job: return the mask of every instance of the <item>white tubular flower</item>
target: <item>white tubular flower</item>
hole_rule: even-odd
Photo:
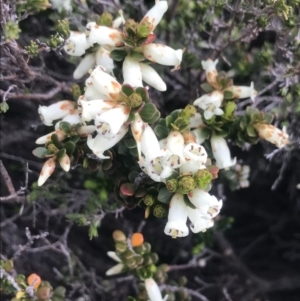
[[[78,79],[82,77],[86,74],[88,73],[88,71],[96,65],[96,61],[95,54],[93,53],[89,54],[87,54],[80,62],[75,70],[73,74],[74,79]]]
[[[80,102],[81,108],[82,106],[81,120],[85,122],[88,122],[96,118],[97,115],[102,113],[113,108],[113,103],[112,105],[111,101],[107,101],[100,99],[94,99],[96,100],[84,101],[83,100]]]
[[[51,136],[54,134],[56,134],[58,138],[59,141],[63,141],[67,136],[67,134],[61,130],[59,129],[58,129],[54,131],[37,139],[35,143],[38,144],[44,144],[51,140]]]
[[[68,38],[64,47],[64,49],[69,55],[76,56],[82,56],[85,52],[90,46],[86,38],[85,33],[83,33],[71,31],[70,33],[70,37]]]
[[[211,140],[211,146],[214,157],[216,160],[216,165],[219,169],[228,168],[232,166],[236,163],[236,158],[232,159],[231,156],[226,140],[223,137],[215,135],[212,135]]]
[[[230,86],[223,91],[228,91],[233,93],[235,99],[236,98],[251,98],[251,99],[254,103],[254,99],[257,94],[257,91],[254,89],[254,85],[252,81],[250,87],[244,86]]]
[[[110,75],[105,72],[101,66],[99,66],[95,68],[91,74],[92,84],[94,87],[96,89],[102,94],[108,97],[108,99],[113,99],[113,100],[117,99],[118,95],[121,90],[121,85]]]
[[[167,236],[168,235],[172,236],[172,238],[181,237],[187,236],[189,231],[187,225],[186,226],[187,216],[187,208],[184,202],[182,194],[175,194],[172,198],[169,206],[168,221],[165,227],[164,232]]]
[[[110,276],[122,273],[124,269],[124,265],[123,263],[119,263],[117,264],[108,270],[107,270],[105,274],[107,275],[105,276]]]
[[[205,126],[202,119],[201,114],[197,112],[194,116],[190,118],[190,127],[191,129],[196,128],[202,127]]]
[[[91,77],[90,77],[86,79],[85,84],[86,85],[84,95],[82,99],[85,100],[89,100],[87,101],[101,99],[105,100],[106,99],[110,99],[110,97],[101,93],[95,88],[93,84],[92,79]]]
[[[160,91],[166,91],[166,84],[155,70],[155,69],[148,65],[143,63],[139,63],[141,69],[142,75],[142,80],[147,83],[147,84]]]
[[[218,200],[215,196],[211,196],[209,207],[207,214],[212,218],[216,217],[220,212],[221,209],[223,205],[223,201],[222,200]]]
[[[196,209],[193,209],[189,207],[187,207],[188,217],[190,220],[192,224],[190,226],[191,231],[194,233],[204,232],[209,228],[211,228],[214,224],[213,220],[211,219],[205,219],[200,211]]]
[[[207,192],[201,189],[197,188],[195,188],[195,189],[188,193],[188,197],[192,204],[196,206],[199,211],[204,212],[208,209],[212,199],[212,196]]]
[[[161,155],[161,151],[159,143],[157,138],[152,128],[147,124],[145,124],[145,128],[142,135],[141,140],[141,152],[142,152],[144,156],[146,161],[150,161],[160,156]]]
[[[86,26],[86,30],[85,34],[88,42],[90,46],[97,43],[98,44],[103,46],[107,46],[110,48],[116,47],[123,46],[123,42],[122,33],[117,30],[118,29],[111,28],[104,26],[100,26],[95,23],[97,22],[89,22]]]
[[[58,130],[59,128],[60,123],[63,121],[70,123],[72,126],[72,124],[76,124],[81,122],[81,119],[80,119],[78,110],[76,110],[75,109],[74,114],[69,114],[63,118],[63,119],[55,124],[55,130]]]
[[[167,10],[168,9],[168,5],[167,1],[160,1],[158,0],[154,6],[149,10],[142,20],[141,23],[146,21],[150,23],[151,24],[150,29],[151,31],[155,31],[154,30],[161,20],[164,14]]]
[[[205,119],[209,119],[213,117],[215,115],[222,115],[225,113],[224,112],[220,107],[222,103],[224,97],[223,92],[217,91],[213,91],[212,93],[206,94],[195,100],[193,104],[203,110],[204,110],[204,115]]]
[[[204,165],[199,161],[194,161],[190,160],[180,166],[180,174],[188,174],[192,175],[198,171],[200,169],[205,169],[205,165]]]
[[[72,11],[71,0],[50,0],[52,4],[51,8],[54,9],[56,9],[59,13],[63,10],[68,11],[66,12],[71,11]]]
[[[143,87],[142,80],[142,74],[140,66],[138,61],[134,59],[127,55],[123,63],[122,70],[124,80],[123,84],[128,84],[132,86],[133,87]]]
[[[70,169],[70,158],[66,153],[65,156],[63,156],[59,162],[60,165],[64,171],[68,172]]]
[[[110,56],[110,52],[105,49],[106,48],[101,47],[95,52],[96,65],[99,65],[103,67],[107,73],[111,73],[112,72],[114,68],[114,64],[113,61]]]
[[[121,105],[119,106],[111,109],[102,113],[96,115],[95,122],[96,129],[98,133],[103,135],[105,138],[109,139],[114,137],[119,131],[122,126],[127,120],[129,116],[130,110],[130,108],[126,106]]]
[[[93,125],[84,125],[80,127],[77,131],[80,137],[86,137],[91,134],[95,132],[96,131],[96,127]]]
[[[207,82],[212,86],[216,88],[218,87],[217,80],[218,73],[216,69],[216,66],[218,62],[218,59],[214,61],[210,60],[212,59],[208,59],[205,61],[201,61],[202,66],[205,71],[206,75]]]
[[[184,143],[184,139],[182,135],[179,131],[171,131],[166,139],[166,149],[174,156],[168,159],[168,160],[172,159],[172,165],[174,168],[178,167],[186,161],[183,155]],[[175,161],[177,161],[176,165]]]
[[[147,278],[149,279],[145,279],[145,286],[149,300],[150,301],[167,301],[168,297],[168,295],[166,295],[163,299],[161,293],[158,286],[155,281],[151,278]],[[164,0],[163,2],[165,2]]]
[[[114,137],[110,139],[106,139],[102,134],[98,134],[95,138],[92,138],[90,134],[88,137],[87,142],[88,147],[93,151],[93,153],[101,159],[106,159],[110,157],[103,154],[103,152],[109,149],[119,142],[125,135],[128,131],[128,127],[126,126],[122,126],[120,130]]]
[[[257,131],[260,138],[269,142],[276,145],[279,149],[283,147],[289,143],[289,137],[285,130],[281,130],[272,125],[268,124],[256,124],[254,126]]]
[[[45,125],[49,126],[53,125],[53,121],[56,120],[60,119],[71,113],[75,108],[75,102],[66,100],[62,101],[60,101],[49,106],[39,106],[38,112],[40,115],[41,119]]]
[[[152,62],[168,66],[174,66],[174,70],[176,70],[180,69],[180,65],[182,60],[182,56],[185,49],[181,49],[175,50],[165,45],[160,44],[150,43],[151,44],[146,44],[142,46],[142,50],[145,57]]]
[[[201,164],[205,164],[207,160],[207,154],[206,150],[202,146],[195,143],[190,143],[186,145],[183,150],[183,154],[186,160],[190,160],[193,162],[200,162]]]
[[[113,20],[112,27],[116,29],[120,27],[121,25],[125,23],[125,21],[124,17],[121,10],[120,12],[119,10],[120,16]]]
[[[51,176],[55,169],[56,161],[56,157],[51,157],[53,158],[49,158],[44,164],[40,173],[40,175],[38,181],[38,186],[42,186],[50,176]]]
[[[204,133],[203,132],[201,128],[196,128],[198,129],[195,129],[191,131],[195,137],[196,138],[196,142],[197,144],[201,144],[206,140],[206,136],[202,134]]]
[[[141,158],[141,140],[144,128],[144,123],[142,119],[138,113],[135,113],[133,122],[131,124],[131,131],[134,138],[136,142],[137,146],[138,155],[139,161]]]

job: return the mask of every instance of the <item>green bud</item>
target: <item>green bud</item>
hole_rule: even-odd
[[[74,99],[75,100],[77,101],[80,96],[82,95],[81,90],[78,84],[73,84],[70,89]]]
[[[169,179],[171,180],[167,180],[166,185],[166,189],[167,187],[168,191],[172,192],[176,192],[179,186],[178,185],[178,180],[176,179]]]
[[[50,48],[54,49],[61,45],[61,41],[59,36],[57,35],[52,35],[51,34],[50,39],[48,43]]]
[[[179,286],[180,286],[184,287],[187,283],[188,281],[186,277],[185,276],[181,276],[178,278],[178,282]]]
[[[121,253],[127,250],[127,246],[126,243],[120,242],[116,243],[115,246],[116,252]]]
[[[210,172],[206,169],[199,169],[194,175],[194,180],[197,188],[201,189],[205,189],[211,182],[213,177],[212,176],[211,172]]]
[[[170,268],[169,265],[165,264],[161,264],[158,268],[160,270],[165,271],[163,272],[168,272]]]
[[[113,17],[110,13],[104,12],[99,18],[96,23],[98,24],[96,25],[102,26],[106,26],[111,27],[113,22]]]
[[[50,140],[50,144],[49,142],[46,147],[47,149],[50,153],[55,153],[59,150],[58,149]]]
[[[185,176],[180,179],[179,178],[178,185],[179,186],[178,191],[179,193],[186,194],[193,190],[196,186],[195,182],[192,176]]]
[[[16,23],[12,21],[8,21],[5,25],[4,31],[4,35],[6,39],[7,42],[11,40],[17,39],[19,38],[19,34],[21,31],[17,23]]]
[[[195,106],[188,104],[190,105],[188,105],[179,113],[179,117],[186,119],[189,119],[194,116],[197,112],[197,110]]]
[[[9,107],[9,106],[6,101],[3,101],[0,105],[0,113],[6,113],[8,111]]]
[[[151,27],[152,27],[151,23],[147,21],[145,21],[141,22],[141,23],[137,25],[137,35],[142,38],[145,37],[147,37],[151,32]]]
[[[155,205],[154,209],[153,210],[153,215],[158,218],[162,218],[166,216],[167,214],[167,210],[164,206],[160,205]]]
[[[50,295],[51,291],[51,288],[49,287],[39,287],[36,293],[36,296],[39,298],[37,299],[43,301],[48,299]]]
[[[31,39],[30,44],[31,45],[25,46],[25,50],[26,50],[29,56],[34,57],[38,55],[39,51],[39,47],[37,43]]]
[[[155,198],[151,195],[146,195],[143,199],[144,204],[147,206],[152,206],[154,204],[155,200]]]
[[[125,29],[128,35],[129,36],[133,37],[135,34],[137,25],[136,22],[132,19],[127,19],[125,25]]]
[[[51,285],[48,281],[41,281],[40,287],[46,287],[51,289],[52,290],[53,289]]]
[[[136,108],[140,106],[143,102],[143,100],[140,94],[136,93],[132,93],[128,98],[128,103],[131,108]]]
[[[67,19],[63,19],[65,20],[58,20],[57,31],[60,36],[65,39],[68,39],[70,35],[69,23]]]

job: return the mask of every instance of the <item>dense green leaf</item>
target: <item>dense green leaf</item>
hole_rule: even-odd
[[[117,50],[119,49],[117,49],[113,50],[110,54],[110,56],[113,60],[118,61],[123,61],[127,55],[127,51],[123,49]]]
[[[65,143],[64,148],[65,148],[68,155],[71,156],[73,153],[76,147],[76,144],[74,142],[70,141],[69,141]]]
[[[36,148],[32,151],[33,155],[39,158],[44,158],[46,157],[44,156],[48,154],[48,150],[46,148],[42,147],[38,147]]]
[[[170,192],[166,187],[162,187],[164,188],[160,189],[157,197],[158,201],[163,202],[161,203],[168,204],[171,200],[171,199],[174,194],[175,193]]]

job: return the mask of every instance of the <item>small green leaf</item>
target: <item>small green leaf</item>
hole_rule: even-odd
[[[67,149],[63,148],[60,150],[59,151],[56,156],[57,156],[58,161],[60,161],[66,154],[66,150]]]
[[[193,209],[197,209],[197,207],[193,204],[191,202],[186,194],[182,195],[184,196],[184,201],[186,205],[187,206]]]
[[[273,119],[273,115],[269,113],[265,113],[264,119],[265,123],[270,124],[271,123]]]
[[[224,99],[226,100],[230,100],[234,98],[234,94],[230,91],[224,91]]]
[[[166,187],[162,187],[164,188],[160,189],[157,197],[158,201],[163,202],[161,203],[168,204],[171,200],[171,199],[174,194],[175,193],[170,192]]]
[[[128,97],[135,92],[134,91],[134,90],[132,86],[128,84],[126,84],[122,86],[122,89],[121,89],[124,94]]]
[[[208,83],[204,83],[200,85],[201,89],[206,93],[210,93],[215,89],[208,84]]]
[[[158,111],[159,114],[159,112],[153,103],[146,103],[140,113],[140,115],[143,120],[143,121],[148,123],[153,117],[156,117]]]
[[[60,129],[66,133],[70,133],[71,131],[71,129],[72,127],[70,123],[65,121],[61,121],[59,125],[59,129]]]
[[[142,98],[143,101],[145,102],[149,102],[149,97],[148,90],[142,87],[139,87],[135,89],[135,92],[139,94]]]
[[[159,140],[162,139],[163,139],[167,137],[169,133],[169,129],[159,124],[155,126],[154,131]]]
[[[139,174],[139,172],[135,171],[133,171],[129,173],[128,178],[130,181],[130,182],[134,183],[134,182],[136,178]]]
[[[138,61],[142,61],[146,59],[145,58],[143,54],[137,51],[132,51],[130,54],[131,57]]]
[[[76,135],[77,136],[73,136],[69,138],[69,142],[70,141],[76,144],[80,139],[80,137]]]
[[[157,111],[152,117],[148,119],[148,123],[151,124],[155,123],[160,117],[161,116],[159,111]]]
[[[45,158],[45,154],[46,155],[48,154],[48,150],[46,148],[42,147],[38,147],[32,151],[33,155],[39,158]]]
[[[123,140],[126,147],[130,149],[132,148],[136,148],[136,143],[134,139],[128,138],[130,139],[127,139]]]
[[[138,153],[137,148],[132,148],[130,149],[129,150],[130,154],[135,157],[138,157]]]
[[[57,135],[56,134],[52,134],[51,136],[51,140],[55,146],[56,146],[59,150],[62,146],[59,140]]]
[[[110,54],[110,56],[113,60],[118,61],[123,61],[127,55],[127,51],[123,49],[117,49],[113,50]]]
[[[253,137],[257,137],[257,133],[253,126],[249,125],[248,125],[246,129],[248,136]]]
[[[66,153],[70,156],[72,155],[76,147],[75,143],[71,141],[69,141],[65,143],[64,148],[66,149]]]
[[[123,42],[127,45],[134,48],[137,46],[135,44],[132,40],[128,39],[123,39]]]
[[[125,145],[121,144],[120,144],[118,148],[118,152],[119,154],[124,155],[128,154],[128,149]]]

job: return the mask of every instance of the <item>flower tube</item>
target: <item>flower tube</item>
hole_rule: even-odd
[[[168,221],[165,227],[164,233],[173,237],[171,238],[182,237],[187,236],[189,231],[186,224],[187,218],[187,208],[184,202],[182,194],[175,194],[172,198],[170,204],[168,217]]]
[[[141,152],[142,152],[144,156],[146,161],[150,161],[161,155],[161,152],[159,143],[157,138],[152,128],[147,124],[145,124],[145,128],[142,135],[141,140]]]
[[[71,113],[75,108],[75,102],[66,100],[62,101],[60,101],[53,104],[49,106],[39,106],[38,113],[39,113],[42,120],[45,125],[49,126],[53,125],[53,121],[56,120],[60,119]]]
[[[214,225],[214,223],[212,219],[205,219],[200,211],[196,209],[193,209],[189,207],[187,207],[188,217],[192,223],[192,224],[190,227],[191,231],[194,233],[205,232],[206,230]]]
[[[216,166],[220,169],[224,168],[228,168],[232,166],[236,163],[236,158],[232,159],[231,156],[226,140],[223,137],[215,135],[212,135],[211,140],[211,146],[213,153],[214,157],[216,160]]]
[[[111,101],[107,101],[100,99],[96,99],[94,100],[87,101],[81,100],[80,102],[81,108],[82,106],[81,120],[87,122],[91,121],[91,120],[96,118],[97,115],[102,113],[113,108],[114,105],[113,105]]]
[[[38,186],[42,186],[50,176],[51,176],[55,169],[56,161],[56,157],[51,157],[53,158],[49,158],[44,164],[40,173],[40,175],[38,181]]]
[[[122,69],[124,81],[123,84],[128,84],[132,86],[133,87],[141,87],[143,86],[142,81],[142,74],[140,66],[138,61],[134,59],[129,56],[126,56],[125,60],[124,60]]]
[[[141,158],[141,140],[144,128],[144,123],[142,119],[138,113],[135,113],[133,122],[131,124],[131,131],[133,136],[135,140],[137,145],[138,155],[139,161]]]
[[[69,55],[76,56],[82,56],[85,52],[90,46],[86,38],[85,33],[76,32],[74,31],[70,31],[70,36],[66,41],[66,45],[65,43],[64,49]]]
[[[157,0],[155,4],[147,13],[141,21],[140,23],[146,22],[145,21],[150,23],[150,30],[151,32],[154,31],[154,30],[161,20],[164,14],[167,10],[168,9],[168,5],[167,1],[161,1]]]
[[[141,69],[142,75],[142,80],[154,88],[160,91],[166,91],[167,88],[165,83],[159,75],[155,70],[155,69],[148,65],[143,63],[139,63]]]
[[[161,293],[157,284],[152,278],[147,278],[149,279],[145,279],[145,286],[149,300],[150,301],[167,301],[168,297],[168,295],[166,295],[163,299]]]
[[[216,66],[218,62],[218,59],[214,61],[210,60],[212,59],[208,59],[205,61],[201,61],[202,66],[205,71],[208,84],[215,88],[219,88],[218,87],[217,79],[218,73],[216,69]]]
[[[146,44],[142,46],[142,50],[145,57],[152,62],[168,66],[174,66],[174,70],[176,70],[180,69],[180,65],[182,60],[182,56],[185,49],[181,49],[175,50],[165,45],[152,43],[150,44]]]
[[[80,62],[75,70],[73,74],[74,79],[78,79],[82,77],[86,74],[88,73],[88,71],[96,65],[96,61],[95,54],[93,53],[89,54],[86,54],[85,56]]]
[[[103,67],[107,73],[111,73],[113,71],[114,67],[114,63],[110,56],[110,52],[105,49],[106,48],[101,47],[95,52],[96,65],[99,65]]]
[[[235,99],[236,98],[251,98],[252,102],[257,94],[257,92],[254,88],[254,85],[252,81],[250,87],[244,86],[230,86],[223,91],[228,91],[233,93]]]

